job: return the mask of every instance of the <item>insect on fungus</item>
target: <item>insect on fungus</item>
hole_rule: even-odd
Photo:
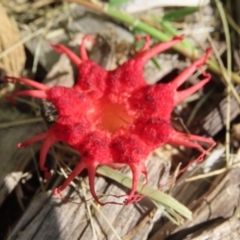
[[[29,96],[46,100],[53,103],[58,113],[58,118],[49,130],[20,143],[17,147],[25,147],[35,142],[43,140],[40,155],[39,165],[46,178],[50,177],[49,170],[45,167],[46,155],[50,147],[56,142],[60,141],[70,145],[81,154],[81,159],[68,177],[60,187],[54,190],[55,195],[60,194],[83,169],[87,169],[91,194],[99,204],[106,204],[99,201],[94,186],[94,182],[96,170],[99,165],[107,165],[113,167],[121,165],[128,165],[132,172],[132,188],[124,204],[138,201],[135,195],[140,175],[144,174],[147,181],[148,177],[145,161],[151,152],[164,144],[180,145],[198,149],[201,153],[196,161],[202,161],[205,155],[215,146],[215,142],[211,139],[195,135],[178,132],[172,127],[170,119],[174,106],[204,86],[211,78],[210,74],[203,72],[204,79],[184,90],[177,90],[197,69],[202,67],[211,54],[211,50],[207,50],[205,55],[196,61],[170,82],[151,85],[147,84],[143,77],[143,68],[147,61],[157,54],[166,50],[179,43],[183,38],[182,36],[174,38],[170,41],[158,44],[149,49],[150,37],[145,37],[145,44],[137,55],[112,71],[107,71],[88,58],[84,45],[86,40],[94,41],[90,35],[86,35],[83,39],[80,48],[80,57],[61,44],[52,45],[53,49],[57,52],[68,56],[78,69],[78,78],[76,84],[71,88],[59,86],[50,87],[25,78],[6,77],[6,81],[16,81],[29,85],[35,89],[16,92],[11,96]],[[198,143],[206,143],[210,146],[206,150]]]

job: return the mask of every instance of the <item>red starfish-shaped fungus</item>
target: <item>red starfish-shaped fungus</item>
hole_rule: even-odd
[[[89,178],[90,190],[95,200],[102,205],[95,192],[94,183],[96,168],[100,165],[108,165],[114,167],[128,165],[133,172],[132,188],[125,203],[135,202],[134,196],[139,178],[141,173],[145,174],[147,181],[147,171],[145,165],[145,161],[150,153],[155,149],[166,143],[177,145],[181,145],[198,149],[202,153],[196,161],[201,161],[205,155],[215,146],[215,142],[211,139],[199,136],[182,133],[173,129],[170,121],[172,110],[177,104],[198,90],[210,80],[211,76],[204,72],[205,79],[185,90],[177,90],[197,69],[204,65],[212,51],[207,50],[206,55],[196,61],[171,82],[152,85],[147,84],[143,77],[143,68],[147,61],[157,54],[170,48],[181,41],[183,37],[176,37],[171,41],[158,44],[148,50],[150,40],[147,36],[145,44],[138,54],[113,71],[107,71],[92,61],[88,59],[84,44],[87,39],[94,40],[87,34],[83,39],[80,48],[80,57],[61,44],[52,45],[55,51],[66,54],[77,67],[79,72],[77,83],[71,88],[56,86],[51,88],[43,84],[24,78],[7,77],[8,82],[14,80],[31,86],[36,89],[17,92],[12,96],[30,96],[42,99],[46,99],[54,104],[59,116],[57,120],[49,130],[34,137],[18,145],[20,147],[27,146],[35,141],[43,140],[40,155],[40,168],[48,179],[51,175],[45,165],[46,155],[50,147],[56,142],[60,141],[68,144],[81,153],[81,160],[61,186],[53,192],[58,194],[66,188],[75,177],[81,173],[83,169],[87,169]],[[196,142],[208,143],[210,147],[206,150]]]

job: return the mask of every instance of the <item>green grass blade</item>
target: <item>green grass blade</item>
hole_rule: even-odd
[[[109,5],[111,7],[118,7],[125,3],[129,2],[129,0],[110,0]]]
[[[172,197],[166,194],[161,191],[157,190],[152,187],[147,185],[142,190],[143,184],[139,182],[137,190],[139,192],[145,196],[147,196],[151,199],[162,205],[167,209],[171,209],[171,212],[174,212],[181,215],[182,216],[187,219],[192,219],[192,214],[190,210],[175,199]],[[130,188],[131,188],[132,184],[132,179],[117,171],[112,169],[112,168],[106,166],[102,166],[97,169],[97,173],[98,173],[103,176],[107,177],[120,183],[124,186]],[[176,218],[177,220],[177,215]]]
[[[198,11],[198,7],[185,7],[187,8],[182,8],[172,11],[169,12],[163,15],[162,20],[167,21],[175,21],[183,18],[188,15],[192,14]]]

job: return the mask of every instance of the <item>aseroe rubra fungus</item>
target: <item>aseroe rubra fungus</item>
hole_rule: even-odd
[[[107,71],[89,59],[84,46],[86,39],[93,39],[87,34],[83,39],[80,48],[80,57],[61,44],[53,45],[53,49],[57,52],[66,54],[77,67],[79,71],[77,83],[71,88],[59,86],[51,87],[23,78],[6,77],[7,81],[16,81],[27,84],[35,89],[17,92],[12,96],[30,96],[51,101],[56,107],[58,114],[58,119],[47,132],[37,135],[17,146],[24,147],[37,141],[43,140],[40,155],[40,169],[45,172],[45,177],[49,178],[50,174],[45,165],[46,155],[50,147],[56,142],[60,141],[68,144],[80,152],[81,160],[61,186],[53,191],[57,195],[68,186],[71,181],[85,169],[88,171],[90,190],[95,200],[102,205],[95,192],[94,183],[96,168],[100,165],[108,165],[114,167],[127,165],[131,168],[133,176],[132,183],[132,188],[124,204],[137,201],[134,196],[139,178],[141,173],[145,174],[147,181],[147,171],[145,165],[145,161],[148,155],[155,149],[166,143],[176,145],[180,145],[197,149],[202,153],[195,161],[201,161],[206,154],[215,146],[215,142],[211,139],[199,136],[182,133],[173,129],[170,122],[171,114],[174,106],[198,90],[210,80],[211,76],[203,71],[204,79],[198,83],[185,90],[177,91],[178,87],[184,83],[197,69],[204,65],[212,51],[207,50],[205,56],[199,59],[186,69],[170,83],[162,83],[155,85],[148,85],[143,78],[143,68],[146,62],[155,55],[170,48],[181,41],[183,37],[176,37],[171,41],[158,44],[149,49],[149,37],[146,37],[145,44],[138,54],[113,71]],[[196,142],[209,143],[209,148],[205,149]]]

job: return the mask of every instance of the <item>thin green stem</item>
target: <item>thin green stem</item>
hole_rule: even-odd
[[[219,0],[215,0],[222,22],[226,40],[227,50],[227,76],[229,79],[230,82],[231,80],[231,72],[232,64],[231,57],[232,59],[231,52],[231,43],[229,29],[226,16],[222,4]],[[227,84],[227,99],[226,118],[226,133],[225,138],[226,144],[225,142],[226,154],[226,158],[227,166],[230,167],[232,163],[231,164],[230,155],[230,124],[231,104],[231,89],[229,84]]]

